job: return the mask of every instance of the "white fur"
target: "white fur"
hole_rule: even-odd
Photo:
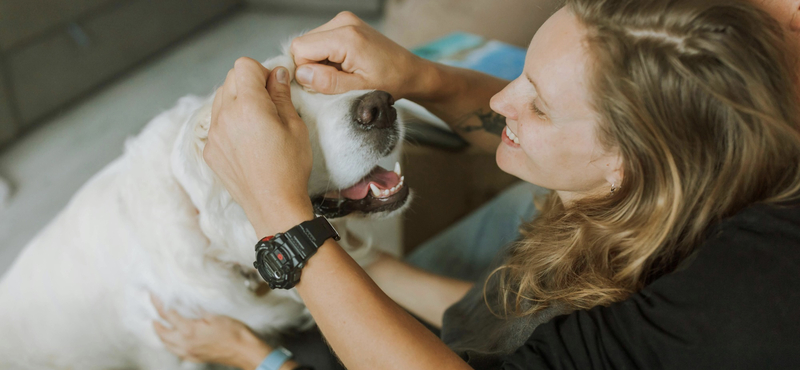
[[[257,236],[240,206],[236,204],[201,157],[209,125],[211,97],[185,97],[179,100],[177,106],[153,119],[139,135],[126,143],[124,155],[106,167],[79,190],[65,209],[29,243],[0,283],[0,369],[109,369],[114,368],[179,369],[179,360],[164,349],[151,326],[157,315],[148,298],[150,292],[181,314],[192,317],[201,310],[235,317],[265,336],[308,325],[312,319],[293,292],[276,290],[259,299],[245,287],[244,278],[233,269],[236,265],[252,267]],[[315,154],[309,190],[310,196],[351,185],[368,173],[382,156],[362,144],[347,119],[351,103],[366,92],[360,90],[332,97],[307,92],[293,84],[293,101],[308,125]],[[292,59],[285,55],[264,63],[269,69],[281,64],[294,73]],[[344,232],[346,219],[334,223]],[[368,261],[372,255],[361,253],[359,260]]]

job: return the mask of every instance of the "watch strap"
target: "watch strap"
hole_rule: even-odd
[[[314,254],[319,247],[329,238],[333,238],[338,241],[340,237],[328,220],[323,217],[316,217],[315,219],[303,222],[297,226],[291,229],[283,234],[287,241],[291,242],[299,260],[304,261]]]
[[[340,238],[337,232],[326,218],[319,216],[312,220],[301,223],[299,229],[303,231],[312,243],[318,247],[324,243],[328,238],[333,238],[338,241]]]

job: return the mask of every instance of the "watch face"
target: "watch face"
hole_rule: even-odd
[[[283,265],[282,261],[285,261],[285,257],[277,250],[269,253],[264,254],[263,260],[264,266],[268,271],[269,275],[276,279],[280,279],[283,275]]]

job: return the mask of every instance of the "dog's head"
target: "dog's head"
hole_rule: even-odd
[[[318,213],[334,218],[350,214],[383,216],[401,210],[408,202],[411,191],[405,186],[399,165],[380,167],[378,163],[395,154],[401,149],[404,127],[395,110],[393,97],[384,91],[354,91],[337,95],[326,95],[308,91],[292,82],[292,101],[299,114],[308,127],[313,154],[313,164],[308,191]],[[174,148],[172,158],[173,172],[192,200],[199,213],[200,225],[220,259],[227,260],[232,257],[237,260],[252,261],[252,249],[240,247],[253,245],[257,238],[243,211],[231,198],[218,179],[203,160],[202,152],[207,139],[213,95],[184,125]],[[267,68],[286,67],[293,78],[295,67],[292,58],[287,54],[264,62]],[[238,256],[225,256],[232,250],[238,250]]]

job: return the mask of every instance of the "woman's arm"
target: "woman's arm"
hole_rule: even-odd
[[[414,267],[387,254],[382,254],[375,262],[365,267],[367,273],[384,292],[398,304],[427,322],[441,329],[444,311],[462,298],[471,287],[473,283],[437,275]]]
[[[438,369],[471,369],[468,365],[429,330],[423,326],[385,294],[336,242],[328,240],[308,262],[296,287],[308,308],[328,342],[348,369]]]
[[[294,39],[291,50],[298,66],[296,76],[299,83],[318,92],[332,94],[361,89],[377,89],[389,92],[397,99],[407,98],[420,104],[442,119],[470,143],[493,153],[500,142],[500,136],[505,125],[505,119],[488,108],[490,99],[509,82],[479,72],[447,66],[422,59],[390,40],[349,12],[343,12],[324,25],[304,35]]]
[[[439,93],[423,99],[412,99],[424,107],[447,123],[457,133],[471,144],[478,147],[487,152],[495,152],[501,141],[502,132],[506,125],[505,117],[493,111],[489,106],[489,102],[493,96],[507,85],[508,81],[478,72],[434,63],[436,71],[441,77],[433,80],[443,85],[430,91]]]
[[[208,139],[204,152],[204,158],[237,203],[241,205],[258,234],[266,236],[285,231],[302,222],[315,218],[307,193],[307,186],[312,164],[310,142],[307,129],[292,105],[287,70],[278,67],[267,79],[269,71],[252,59],[240,58],[215,96]],[[307,262],[296,288],[330,345],[349,369],[469,369],[468,365],[435,336],[387,296],[334,240],[327,240]]]

